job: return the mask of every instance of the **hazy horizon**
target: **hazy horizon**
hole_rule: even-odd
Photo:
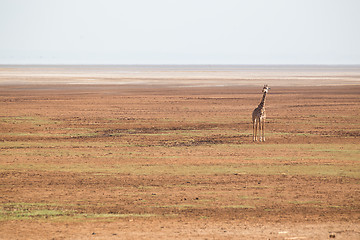
[[[0,65],[232,65],[257,66],[337,66],[360,65],[360,31],[358,30],[360,22],[360,1],[352,0],[318,0],[314,1],[260,0],[249,1],[233,0],[199,0],[195,1],[161,0],[148,1],[144,0],[121,1],[109,0],[102,1],[96,0],[89,1],[81,0],[74,1],[30,0],[1,0],[0,5]]]
[[[360,68],[360,64],[299,64],[208,64],[204,63],[194,64],[188,63],[190,64],[180,64],[174,63],[176,64],[167,63],[163,64],[159,63],[139,64],[119,64],[115,63],[111,64],[101,63],[91,63],[87,64],[81,63],[70,64],[66,63],[62,64],[63,63],[24,63],[26,64],[21,63],[17,64],[17,63],[12,64],[0,63],[0,67],[33,67],[31,66],[38,67],[36,66],[43,67],[80,67],[84,66],[85,67],[89,66],[100,67],[163,67],[161,66],[168,67],[173,67],[171,66],[178,67],[186,66],[195,67],[209,67],[207,68],[215,67],[213,68],[221,67],[248,68],[263,68],[261,67],[277,68],[327,68],[331,69],[332,68]]]

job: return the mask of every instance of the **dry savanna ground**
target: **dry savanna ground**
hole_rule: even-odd
[[[360,121],[360,86],[296,87],[272,87],[267,97],[266,143],[252,143],[251,112],[261,100],[261,86],[255,87],[236,86],[232,87],[197,87],[109,85],[3,85],[0,90],[0,239],[171,239],[175,238],[196,239],[265,239],[360,239]]]

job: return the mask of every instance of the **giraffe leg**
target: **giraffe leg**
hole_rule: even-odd
[[[256,134],[255,136],[256,132],[255,129],[256,125],[256,121],[257,120],[253,119],[253,141],[256,141]]]
[[[262,123],[263,124],[262,129],[263,140],[265,143],[265,118]]]
[[[253,126],[252,124],[253,136],[253,141],[255,141],[254,132],[254,119],[252,122]]]
[[[258,137],[259,127],[259,120],[257,117],[255,124],[255,141],[258,141]]]
[[[254,134],[253,132],[254,137],[254,141],[257,141],[257,136],[258,122],[256,118],[254,121]]]
[[[259,141],[262,142],[262,121],[260,118],[259,123]]]

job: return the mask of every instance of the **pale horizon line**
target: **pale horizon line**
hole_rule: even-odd
[[[203,63],[179,63],[175,64],[163,63],[165,64],[160,63],[142,64],[143,63],[137,64],[129,63],[125,64],[121,63],[120,64],[114,63],[106,64],[108,63],[77,63],[73,64],[65,63],[49,63],[45,64],[41,63],[18,64],[8,63],[10,64],[4,63],[0,63],[0,66],[233,66],[256,67],[260,66],[279,67],[334,67],[338,66],[345,67],[360,67],[360,63],[358,64],[347,64],[343,63],[335,64],[272,64],[231,64],[221,63],[217,64],[209,63],[211,64]]]

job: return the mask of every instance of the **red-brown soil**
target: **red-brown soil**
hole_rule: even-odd
[[[261,99],[261,87],[197,87],[109,85],[3,85],[0,90],[0,239],[245,239],[360,239],[360,149],[359,145],[360,129],[360,86],[309,87],[273,87],[267,97],[267,142],[252,142],[251,113]]]

